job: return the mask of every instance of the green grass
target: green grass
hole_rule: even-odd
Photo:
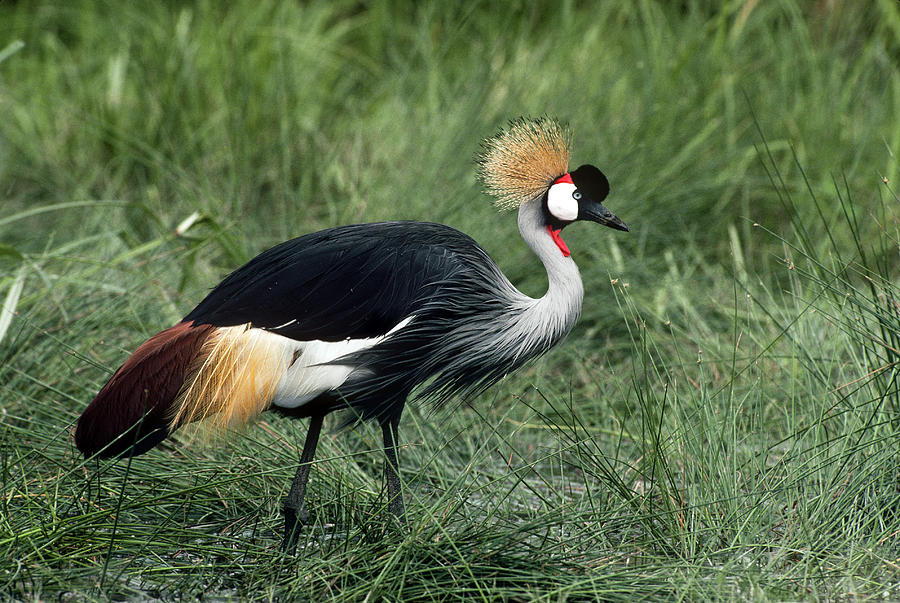
[[[898,197],[900,133],[900,10],[894,1],[818,3],[795,0],[708,2],[503,3],[286,2],[186,3],[0,3],[0,507],[0,594],[22,600],[163,598],[357,600],[900,599],[900,322]],[[277,241],[339,223],[403,218],[442,221],[480,240],[521,290],[538,296],[546,286],[543,271],[519,239],[513,216],[496,214],[475,183],[473,158],[483,137],[522,114],[559,116],[576,130],[575,164],[596,163],[613,182],[608,205],[633,229],[627,234],[576,225],[566,235],[587,287],[584,317],[564,345],[455,412],[409,407],[401,426],[401,462],[410,523],[397,531],[385,514],[377,430],[367,426],[322,438],[310,483],[309,504],[315,520],[294,559],[279,554],[280,505],[298,460],[306,425],[272,416],[216,445],[200,446],[179,437],[132,461],[84,461],[73,447],[70,431],[78,415],[116,366],[145,338],[178,320],[227,272]]]

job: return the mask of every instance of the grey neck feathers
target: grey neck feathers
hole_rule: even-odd
[[[581,312],[584,291],[579,271],[572,257],[565,257],[551,237],[545,223],[540,198],[523,203],[520,207],[518,215],[518,224],[521,236],[542,262],[547,272],[549,284],[548,289],[543,297],[535,299],[522,295],[523,308],[516,326],[542,340],[540,347],[549,347],[557,343],[566,336],[573,327]]]

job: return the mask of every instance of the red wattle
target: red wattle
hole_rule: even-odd
[[[570,257],[570,252],[565,242],[562,240],[560,235],[561,229],[554,229],[551,225],[547,225],[547,229],[553,240],[562,253],[564,257]]]

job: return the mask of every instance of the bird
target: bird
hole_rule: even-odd
[[[409,399],[441,406],[452,399],[466,402],[527,362],[543,354],[565,338],[581,314],[584,292],[583,279],[560,232],[574,222],[589,221],[627,232],[627,225],[603,205],[610,189],[608,178],[593,164],[569,170],[573,131],[556,119],[546,116],[516,118],[484,141],[475,159],[479,178],[499,211],[516,210],[519,233],[546,269],[548,289],[540,299],[519,292],[479,243],[452,227],[430,222],[402,221],[345,225],[307,234],[272,247],[230,274],[178,323],[147,339],[112,375],[79,417],[73,439],[85,457],[126,457],[145,453],[183,426],[199,421],[225,429],[249,424],[264,411],[273,410],[294,418],[309,418],[309,425],[296,473],[282,507],[284,522],[283,551],[295,552],[299,534],[309,518],[304,495],[325,415],[345,409],[358,421],[373,420],[382,428],[388,512],[402,521],[405,515],[398,464],[399,422]]]

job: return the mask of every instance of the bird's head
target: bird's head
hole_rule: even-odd
[[[596,222],[618,230],[629,231],[624,222],[606,208],[603,203],[609,192],[609,183],[605,175],[593,165],[583,165],[575,170],[566,173],[554,181],[542,199],[548,224],[559,229],[577,220],[584,220]]]
[[[571,139],[571,132],[555,120],[545,117],[534,119],[522,118],[510,122],[509,127],[483,142],[483,150],[477,159],[480,169],[480,177],[487,192],[495,197],[495,206],[504,211],[540,202],[543,224],[565,256],[570,254],[559,234],[563,227],[577,221],[592,221],[619,230],[628,231],[626,224],[603,205],[610,189],[606,176],[597,168],[591,165],[583,165],[570,172],[568,168]]]

